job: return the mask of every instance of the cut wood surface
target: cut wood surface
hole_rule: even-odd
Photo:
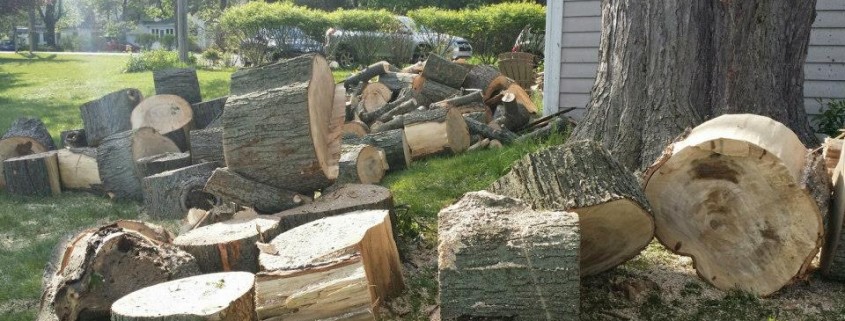
[[[403,129],[396,129],[392,130],[369,134],[356,141],[356,143],[372,145],[384,151],[388,165],[388,170],[393,171],[405,169],[409,167],[412,159],[410,149]]]
[[[222,97],[207,101],[192,104],[194,128],[198,129],[202,129],[206,128],[222,115],[225,104],[229,96]]]
[[[520,86],[514,82],[510,82],[512,83],[507,84],[506,91],[515,95],[515,101],[520,105],[527,110],[529,114],[536,115],[538,111],[536,106],[531,98],[525,90],[525,89]]]
[[[637,178],[610,155],[608,151],[591,141],[579,141],[549,148],[527,155],[512,165],[511,170],[487,189],[495,193],[520,199],[539,209],[560,210],[578,213],[581,233],[581,274],[585,276],[597,274],[610,269],[636,256],[648,245],[654,234],[654,223],[648,203]]]
[[[113,321],[172,321],[193,320],[224,321],[255,321],[257,318],[254,307],[255,277],[252,273],[240,272],[223,272],[195,276],[171,281],[147,287],[131,293],[118,300],[112,305],[111,316]]]
[[[501,74],[495,67],[488,65],[475,65],[469,72],[462,86],[464,88],[478,89],[482,90],[484,100],[491,98],[501,90],[506,89],[510,81],[507,77]]]
[[[0,162],[11,158],[45,152],[49,150],[35,139],[28,137],[10,137],[5,139],[0,139]],[[4,175],[1,164],[0,165],[0,187],[5,187],[5,182]]]
[[[106,138],[97,149],[97,157],[98,169],[105,192],[113,198],[141,200],[143,196],[141,182],[141,177],[136,165],[136,161],[144,157],[171,152],[179,152],[179,148],[169,139],[159,134],[153,128],[146,127],[135,130],[129,130],[112,135]]]
[[[578,218],[573,212],[535,211],[522,201],[484,191],[467,193],[456,203],[442,210],[438,215],[438,271],[440,301],[440,317],[444,320],[465,319],[550,320],[579,320],[580,292],[579,257],[580,240]]]
[[[364,83],[368,82],[371,79],[389,72],[391,71],[391,66],[388,62],[384,61],[379,61],[369,66],[363,70],[357,73],[352,74],[348,78],[343,81],[345,88],[352,88],[363,82]]]
[[[61,180],[61,185],[62,189],[91,191],[93,190],[102,191],[102,181],[99,175],[97,160],[97,152],[95,148],[85,147],[77,148],[61,149],[57,151],[58,167]]]
[[[435,54],[431,54],[426,61],[425,66],[422,72],[422,76],[428,80],[435,81],[449,87],[456,88],[460,88],[466,79],[469,72],[469,69],[459,64],[450,61],[445,58]]]
[[[182,234],[174,240],[173,244],[194,256],[200,269],[204,273],[227,271],[236,271],[257,272],[259,250],[255,242],[268,242],[280,233],[278,226],[278,218],[267,216],[225,221],[201,227]]]
[[[758,295],[769,295],[796,279],[804,276],[819,248],[823,235],[822,217],[819,207],[812,195],[827,195],[811,188],[827,188],[826,184],[810,185],[815,171],[807,160],[808,150],[791,130],[782,124],[767,117],[748,114],[723,115],[695,127],[686,138],[673,144],[646,173],[646,194],[654,210],[657,238],[673,252],[692,257],[697,272],[705,281],[720,289],[738,289]]]
[[[836,156],[837,164],[833,172],[833,192],[826,231],[826,238],[822,249],[819,267],[822,274],[826,277],[834,280],[845,281],[845,243],[845,233],[843,227],[845,223],[845,173],[842,172],[845,167],[845,157],[842,157],[845,152],[845,148],[840,148],[839,152],[840,154]],[[825,157],[826,162],[830,157]]]
[[[360,103],[364,110],[364,112],[372,112],[384,106],[392,100],[393,91],[385,85],[380,83],[368,83],[366,86],[360,96]]]
[[[140,178],[142,178],[164,172],[189,166],[192,164],[190,153],[172,152],[168,152],[162,154],[154,155],[141,158],[136,161],[137,170]]]
[[[148,215],[155,219],[181,219],[192,208],[208,210],[222,201],[213,195],[203,191],[206,182],[217,167],[215,163],[202,163],[159,173],[143,178],[144,207]]]
[[[843,149],[843,142],[845,142],[843,139],[831,138],[827,137],[824,141],[822,145],[822,155],[825,161],[825,166],[828,173],[832,178],[833,182],[837,179],[835,171],[838,165],[842,149]]]
[[[337,187],[316,199],[311,203],[283,211],[273,215],[279,218],[279,226],[281,233],[298,226],[326,217],[354,211],[380,209],[393,210],[393,199],[391,191],[383,186],[364,184],[345,184]]]
[[[153,77],[156,95],[175,95],[181,97],[190,104],[198,103],[202,101],[199,82],[198,79],[196,69],[192,68],[175,68],[171,69],[157,70],[153,72]]]
[[[190,133],[190,145],[191,151],[190,153],[193,164],[197,164],[203,162],[213,162],[221,167],[225,166],[225,161],[223,149],[223,127],[214,127],[197,130],[192,130]]]
[[[371,124],[376,120],[385,121],[389,120],[394,115],[406,113],[416,108],[416,102],[414,98],[414,94],[411,89],[401,91],[396,99],[371,112],[365,112],[358,115],[361,121]]]
[[[529,123],[530,119],[529,112],[514,92],[509,91],[505,91],[502,100],[502,104],[500,108],[503,108],[503,120],[498,122],[504,127],[512,131],[522,128]]]
[[[458,153],[465,151],[469,147],[470,135],[466,124],[459,111],[452,109],[437,109],[426,111],[422,111],[406,114],[404,118],[404,130],[411,153],[412,159],[420,159],[432,155],[440,154],[445,152]]]
[[[4,160],[2,164],[6,190],[12,195],[29,196],[55,196],[61,194],[61,188],[57,154],[55,150],[46,152],[11,158]]]
[[[256,290],[256,308],[260,319],[309,320],[337,318],[346,315],[362,314],[368,319],[376,318],[380,304],[399,294],[404,287],[397,248],[393,237],[389,212],[383,209],[353,212],[321,219],[289,230],[270,241],[259,256],[260,271],[257,275]]]
[[[88,146],[84,129],[76,129],[72,130],[68,130],[60,132],[60,142],[62,147],[69,148],[73,148],[88,147]]]
[[[188,132],[193,126],[193,112],[189,103],[179,96],[173,95],[156,95],[145,99],[131,112],[131,120],[132,128],[136,129],[144,127],[150,127],[154,129],[159,133],[171,139],[175,143],[184,151],[188,150]]]
[[[272,64],[257,67],[240,69],[232,74],[230,85],[230,96],[241,95],[253,92],[258,92],[286,86],[293,84],[307,82],[311,81],[314,73],[314,66],[315,62],[319,66],[320,72],[326,71],[330,72],[328,65],[323,56],[316,54],[306,54],[290,59],[282,60]],[[333,77],[330,83],[334,84]]]
[[[52,137],[44,124],[40,119],[36,118],[21,117],[12,122],[9,128],[0,139],[5,139],[15,137],[28,137],[38,142],[48,150],[55,150],[56,147]]]
[[[251,180],[232,171],[227,168],[218,168],[213,171],[212,175],[206,183],[204,190],[225,200],[237,203],[241,205],[254,208],[258,211],[264,213],[272,213],[291,208],[307,203],[309,198],[301,194],[261,183]]]
[[[419,86],[414,88],[416,90],[418,103],[422,106],[427,106],[433,103],[441,101],[455,96],[459,94],[460,90],[437,82],[433,80],[422,77],[418,77],[420,82]]]
[[[361,121],[354,120],[349,122],[344,123],[343,128],[343,135],[345,136],[350,135],[354,137],[362,137],[368,134],[369,128],[365,123]]]
[[[351,183],[376,184],[380,182],[386,171],[385,165],[380,149],[367,144],[358,144],[356,145],[342,145],[342,153],[339,162],[340,171],[336,182],[342,184]]]
[[[130,88],[126,88],[106,95],[96,100],[90,101],[80,106],[80,112],[86,133],[87,145],[93,147],[98,146],[103,139],[110,135],[132,129],[131,118],[131,114],[134,108],[143,100],[143,96],[138,89]]]

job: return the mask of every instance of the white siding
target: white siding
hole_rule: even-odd
[[[546,94],[558,95],[558,105],[555,110],[573,107],[579,108],[568,115],[579,119],[585,112],[584,108],[589,100],[591,89],[595,79],[598,62],[598,50],[601,33],[601,0],[587,0],[573,1],[563,0],[563,19],[561,31],[561,52],[559,61],[547,61],[546,63],[559,63],[560,72],[559,89],[557,93],[551,92]]]
[[[817,15],[811,31],[810,45],[807,60],[804,67],[805,76],[804,89],[804,102],[805,108],[809,114],[818,114],[823,104],[833,99],[845,99],[845,0],[817,0]]]

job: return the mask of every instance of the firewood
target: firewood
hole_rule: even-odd
[[[370,145],[362,144],[356,145],[342,145],[342,153],[339,162],[340,169],[338,178],[336,182],[341,184],[352,183],[375,184],[379,183],[385,174],[386,168],[379,149]]]
[[[354,121],[346,122],[343,126],[343,135],[345,136],[350,135],[354,137],[362,137],[368,134],[370,128],[364,122],[356,120],[352,120]]]
[[[90,101],[80,106],[80,111],[86,133],[87,145],[91,147],[97,147],[103,139],[111,135],[128,130],[132,129],[131,118],[131,114],[134,108],[143,100],[143,96],[138,89],[130,88],[126,88],[106,95],[96,100]]]
[[[63,147],[71,148],[75,148],[88,147],[85,133],[85,129],[76,129],[72,130],[68,130],[60,132],[60,142]]]
[[[481,90],[475,90],[468,94],[454,97],[437,102],[433,103],[429,106],[430,109],[439,108],[449,108],[461,106],[468,105],[476,103],[483,103]]]
[[[245,271],[254,273],[258,271],[258,260],[259,250],[255,242],[268,242],[280,233],[278,226],[278,218],[272,217],[256,217],[252,218],[240,219],[221,222],[201,227],[182,234],[173,241],[174,245],[194,256],[200,269],[204,273],[227,271]]]
[[[815,162],[808,158],[808,151],[793,131],[782,124],[767,117],[749,114],[736,114],[717,117],[694,128],[686,138],[671,145],[646,173],[645,192],[654,210],[657,237],[667,248],[681,255],[693,256],[698,276],[719,289],[739,289],[757,295],[770,295],[795,279],[804,277],[822,241],[823,219],[819,204],[824,204],[829,191],[827,184],[817,184],[816,176],[824,170],[817,171]]]
[[[248,68],[240,69],[232,74],[230,85],[230,95],[234,96],[238,96],[254,92],[266,91],[270,89],[277,88],[299,83],[306,83],[312,80],[315,69],[320,70],[319,75],[325,71],[331,73],[328,64],[323,56],[316,54],[306,54],[297,57],[285,60],[281,60],[275,63],[252,68]],[[330,83],[334,84],[333,77]]]
[[[470,133],[479,135],[486,138],[498,140],[506,144],[508,144],[512,142],[518,138],[518,136],[512,132],[508,130],[503,128],[497,129],[493,128],[486,124],[480,122],[473,118],[464,116],[464,120],[467,126]]]
[[[404,115],[396,115],[389,121],[383,123],[379,121],[374,122],[371,126],[371,133],[379,133],[387,131],[399,129],[403,129],[404,125]]]
[[[92,191],[102,191],[102,182],[99,175],[97,160],[97,152],[95,148],[85,147],[80,148],[58,149],[57,156],[61,185],[62,189]]]
[[[175,68],[171,69],[157,70],[153,72],[153,76],[156,95],[175,95],[180,97],[190,104],[200,103],[202,100],[199,83],[196,70],[193,68]]]
[[[40,120],[29,118],[19,118],[14,122],[9,130],[5,133],[0,141],[0,163],[7,159],[39,153],[55,149],[54,144],[44,125]],[[0,188],[5,186],[4,174],[2,168],[2,164],[0,164]]]
[[[159,133],[169,138],[183,151],[189,150],[188,132],[193,128],[193,113],[190,104],[179,96],[173,95],[156,95],[145,99],[132,111],[131,116],[132,129],[136,129],[144,127],[150,127],[154,129]]]
[[[827,278],[840,281],[845,281],[845,243],[845,229],[842,228],[845,223],[845,173],[842,172],[845,167],[845,157],[841,154],[845,153],[845,148],[840,148],[837,157],[837,164],[833,172],[833,192],[825,236],[826,238],[822,249],[819,267],[821,273]],[[824,157],[826,162],[832,156],[828,150],[828,157]],[[826,145],[830,142],[826,141]]]
[[[404,288],[398,252],[392,233],[390,217],[387,210],[370,210],[353,212],[321,219],[289,230],[270,241],[259,256],[259,272],[256,276],[256,309],[260,319],[311,320],[339,318],[372,319],[379,315],[379,307],[381,303],[398,295]]]
[[[397,94],[403,89],[411,88],[414,80],[419,74],[407,73],[394,73],[390,72],[379,76],[379,83],[383,84],[389,88],[393,92]]]
[[[515,99],[517,103],[527,110],[529,114],[536,115],[538,111],[536,106],[533,101],[525,90],[520,86],[514,82],[512,82],[507,85],[506,91],[515,95]]]
[[[483,103],[477,102],[471,103],[454,107],[449,107],[457,109],[462,115],[480,113],[484,116],[477,119],[483,123],[489,123],[492,118],[492,113],[489,107]]]
[[[489,123],[491,120],[491,115],[489,109],[486,111],[464,112],[464,110],[460,109],[465,119],[471,119],[477,122],[482,125]],[[480,136],[477,131],[475,133],[471,127],[467,127],[471,130],[470,131],[473,136]],[[467,126],[470,126],[469,122]]]
[[[55,150],[56,147],[52,137],[41,120],[37,118],[32,118],[22,117],[16,119],[10,126],[9,128],[0,139],[6,139],[14,137],[28,137],[38,142],[48,150]]]
[[[420,159],[432,155],[440,154],[447,152],[456,154],[465,151],[469,146],[470,134],[462,115],[455,109],[436,109],[435,110],[414,112],[404,115],[404,128],[411,154],[412,159]]]
[[[426,61],[425,67],[422,72],[422,77],[426,78],[429,81],[434,81],[449,87],[456,88],[460,88],[466,79],[469,72],[469,69],[459,64],[454,63],[436,54],[431,54]]]
[[[363,70],[357,73],[350,75],[343,83],[345,88],[350,89],[355,87],[360,83],[365,83],[374,77],[382,75],[391,71],[391,65],[387,62],[383,61],[379,61],[369,66]]]
[[[522,201],[484,191],[466,193],[457,203],[444,209],[438,214],[439,256],[438,262],[441,318],[448,320],[464,318],[471,319],[503,318],[518,320],[578,320],[580,302],[579,249],[583,243],[580,239],[578,217],[573,213],[561,211],[535,211]]]
[[[181,219],[192,208],[198,208],[208,210],[214,206],[221,203],[221,199],[203,191],[206,182],[217,167],[215,163],[203,163],[182,168],[166,171],[143,178],[144,205],[148,215],[155,219]]]
[[[168,171],[186,167],[192,165],[190,153],[168,152],[160,154],[144,157],[137,160],[136,164],[139,176],[142,178]]]
[[[481,140],[470,146],[467,150],[470,151],[484,149],[490,145],[490,140],[489,138],[485,138]]]
[[[484,100],[491,98],[501,90],[506,89],[510,82],[508,78],[500,73],[495,67],[488,65],[475,65],[469,72],[462,86],[464,88],[478,89],[482,90]]]
[[[378,185],[356,184],[346,184],[335,187],[310,203],[274,214],[279,220],[280,233],[298,226],[320,219],[331,216],[348,213],[353,211],[383,209],[392,210],[394,206],[392,194],[389,189]]]
[[[549,148],[530,154],[513,164],[509,172],[491,185],[488,189],[495,193],[520,199],[539,209],[560,210],[578,213],[581,233],[581,275],[588,276],[608,270],[636,256],[648,245],[654,234],[654,224],[650,209],[637,178],[614,159],[604,148],[590,141],[579,141]]]
[[[179,148],[169,139],[159,134],[153,128],[145,127],[138,129],[121,132],[110,136],[103,140],[97,150],[97,158],[98,170],[106,193],[112,198],[141,200],[143,196],[141,184],[141,177],[136,165],[136,161],[144,157],[161,154],[168,152],[179,152]]]
[[[206,128],[222,115],[225,104],[229,96],[222,97],[207,101],[192,104],[193,120],[195,129],[202,129]]]
[[[529,112],[525,106],[523,106],[521,102],[517,100],[517,95],[513,92],[505,91],[502,100],[502,107],[504,112],[503,121],[500,122],[502,126],[512,131],[518,130],[528,124],[530,117]]]
[[[494,149],[498,149],[503,147],[503,145],[500,141],[496,140],[491,140],[488,146],[489,148]]]
[[[441,101],[455,96],[459,94],[460,90],[437,82],[433,80],[422,77],[418,77],[420,84],[413,88],[416,90],[418,103],[422,106],[427,106],[433,103]]]
[[[393,115],[405,113],[416,108],[416,100],[413,98],[414,94],[411,89],[401,91],[398,97],[393,101],[384,105],[384,106],[371,112],[364,112],[359,115],[359,117],[364,123],[371,124],[376,120],[384,122],[388,121]]]
[[[379,83],[368,83],[366,86],[360,96],[360,101],[359,105],[363,108],[358,114],[362,114],[368,112],[373,112],[385,106],[392,100],[393,93],[386,85]]]
[[[835,181],[836,177],[835,170],[839,162],[841,151],[843,148],[843,143],[845,140],[841,139],[833,138],[825,138],[824,142],[822,145],[822,155],[825,161],[825,166],[828,173],[833,179]]]
[[[46,152],[11,158],[4,160],[2,164],[4,177],[6,185],[6,189],[11,195],[30,196],[55,196],[61,193],[60,177],[56,150]]]
[[[425,64],[425,63],[421,61],[416,63],[403,68],[402,68],[400,72],[404,73],[419,74],[423,71]]]
[[[251,207],[262,213],[272,213],[301,205],[308,202],[309,198],[298,193],[257,182],[240,175],[226,168],[218,168],[213,171],[212,175],[206,183],[204,190],[223,199],[234,202],[241,205]]]
[[[221,167],[225,166],[222,140],[223,140],[223,127],[214,127],[198,130],[192,130],[190,133],[190,143],[191,151],[190,153],[193,164],[198,164],[202,162],[213,162]]]
[[[374,146],[384,151],[388,166],[388,170],[393,171],[405,169],[409,167],[412,159],[410,149],[405,134],[404,130],[400,128],[376,133],[369,134],[354,142],[348,142],[351,144],[366,144]]]
[[[555,117],[547,122],[547,124],[542,127],[534,129],[534,131],[524,134],[516,139],[517,142],[532,140],[541,140],[545,139],[549,137],[555,133],[564,133],[567,127],[567,122],[560,117]]]

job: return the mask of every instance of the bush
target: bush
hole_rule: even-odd
[[[209,62],[211,66],[216,66],[223,58],[223,53],[216,49],[212,47],[211,47],[202,53],[202,58]]]
[[[169,34],[165,35],[164,35],[159,38],[159,41],[164,49],[168,50],[173,50],[176,42],[176,38],[175,35]]]
[[[131,55],[130,59],[127,62],[125,72],[136,72],[153,71],[171,68],[180,68],[196,64],[196,58],[190,54],[188,64],[183,63],[179,60],[177,52],[165,50],[153,50],[151,51],[145,51],[135,55]]]
[[[141,34],[137,36],[137,41],[140,46],[141,46],[143,50],[150,50],[157,39],[157,36],[152,34]]]
[[[832,137],[836,137],[840,134],[839,130],[845,127],[845,100],[831,100],[827,102],[826,107],[821,100],[817,101],[823,105],[818,115],[813,115],[818,131]]]

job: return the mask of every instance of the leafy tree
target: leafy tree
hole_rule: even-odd
[[[65,11],[63,7],[63,0],[43,0],[42,5],[38,7],[38,12],[45,26],[45,38],[48,46],[55,48],[56,46],[56,38],[55,34],[56,30],[56,26],[60,19],[65,16]]]

